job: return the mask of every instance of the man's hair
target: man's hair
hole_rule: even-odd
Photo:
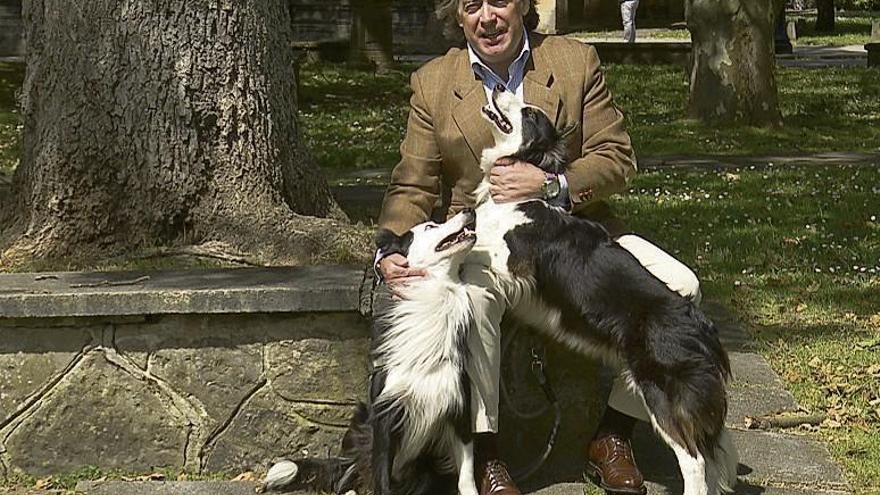
[[[435,15],[443,25],[443,34],[449,40],[460,44],[464,44],[464,36],[457,17],[458,10],[461,0],[436,0]],[[535,6],[536,0],[510,0],[519,3],[522,9],[525,3],[528,7],[528,12],[524,17],[524,25],[526,30],[530,32],[537,27],[539,18]]]

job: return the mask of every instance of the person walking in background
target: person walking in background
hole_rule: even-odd
[[[639,3],[639,0],[620,0],[620,9],[624,33],[624,42],[631,43],[635,42],[636,36],[636,30],[635,26],[636,14]]]

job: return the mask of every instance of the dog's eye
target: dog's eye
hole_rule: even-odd
[[[428,224],[426,225],[425,226],[425,230],[435,229],[439,227],[438,226],[433,224]]]

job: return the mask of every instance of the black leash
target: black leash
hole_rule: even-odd
[[[551,406],[554,411],[554,422],[546,441],[545,449],[540,456],[524,467],[512,473],[512,477],[518,482],[522,482],[534,474],[548,459],[556,443],[561,422],[562,411],[561,406],[546,374],[546,350],[542,344],[540,353],[533,346],[530,351],[531,355],[530,369],[533,375],[540,386],[547,401],[548,405],[536,411],[530,412],[521,411],[513,405],[505,383],[501,379],[501,395],[511,413],[522,419],[533,419],[545,414]],[[511,344],[519,332],[520,326],[516,325],[510,333],[510,337],[502,350],[502,361],[507,356]]]

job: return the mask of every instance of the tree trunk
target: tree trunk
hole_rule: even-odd
[[[834,0],[817,0],[816,4],[817,8],[817,18],[815,27],[817,32],[824,32],[829,33],[835,31],[835,13]]]
[[[689,115],[711,124],[738,123],[761,126],[781,124],[774,73],[774,15],[780,5],[778,1],[768,2],[741,0],[687,0],[685,5],[688,28],[691,33],[693,62],[690,75]]]
[[[378,70],[383,71],[390,69],[393,65],[393,40],[392,17],[392,0],[351,0],[352,17],[351,34],[351,61],[356,64],[369,64],[375,66]]]
[[[268,263],[306,263],[315,260],[315,254],[329,252],[342,235],[351,246],[351,228],[330,194],[327,184],[297,136],[294,66],[289,48],[290,18],[286,0],[164,0],[159,2],[103,0],[70,3],[64,0],[25,0],[23,9],[27,46],[27,74],[23,86],[23,158],[13,180],[15,213],[0,244],[7,247],[0,262],[10,264],[20,257],[86,256],[119,253],[138,248],[218,241],[240,252],[251,253]]]

